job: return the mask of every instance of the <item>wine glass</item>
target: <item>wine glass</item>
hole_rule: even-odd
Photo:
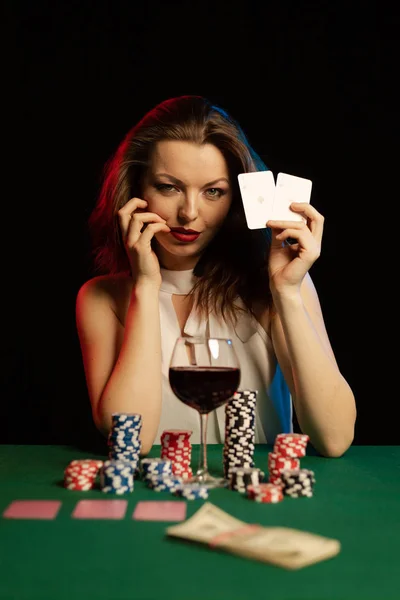
[[[169,371],[169,382],[172,390],[179,400],[198,411],[200,418],[200,452],[198,469],[195,476],[186,483],[198,483],[208,488],[225,487],[228,483],[227,479],[214,477],[208,472],[207,457],[207,427],[209,414],[218,407],[228,402],[237,390],[240,382],[240,365],[231,340],[227,338],[199,337],[178,337],[175,343],[170,362]]]

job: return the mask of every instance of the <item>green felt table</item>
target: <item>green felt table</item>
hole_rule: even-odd
[[[270,599],[317,600],[336,599],[357,600],[400,600],[400,446],[352,446],[342,458],[328,459],[308,453],[301,461],[301,466],[314,470],[316,479],[313,498],[286,498],[278,504],[258,504],[229,489],[211,489],[208,500],[239,519],[268,526],[284,526],[312,532],[340,540],[341,552],[334,558],[294,571],[246,559],[167,537],[164,532],[171,522],[139,521],[132,519],[133,510],[140,500],[180,500],[169,493],[157,493],[145,487],[143,481],[136,482],[134,492],[124,496],[128,501],[128,509],[123,520],[78,520],[71,517],[75,505],[83,498],[98,499],[106,495],[99,490],[84,492],[69,491],[61,486],[63,471],[70,460],[95,456],[68,446],[0,446],[0,503],[1,515],[13,500],[37,499],[62,501],[61,508],[54,520],[20,520],[0,518],[0,599],[75,600],[87,599],[128,600],[164,599],[185,600],[247,600]],[[222,474],[222,446],[209,445],[209,469],[216,474]],[[256,446],[255,465],[266,470],[269,446]],[[194,514],[204,500],[187,501],[187,518]],[[150,455],[159,457],[160,447],[154,446]],[[199,447],[193,446],[192,458],[196,459]]]

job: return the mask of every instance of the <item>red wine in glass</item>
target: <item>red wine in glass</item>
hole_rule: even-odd
[[[227,486],[227,479],[214,477],[208,472],[207,461],[207,426],[209,413],[228,402],[238,389],[240,382],[240,365],[231,340],[227,338],[195,337],[181,337],[176,340],[170,362],[169,371],[169,380],[172,391],[180,401],[197,411],[200,417],[200,454],[199,467],[196,474],[188,483],[199,483],[210,488]]]
[[[233,395],[239,386],[240,376],[240,370],[236,367],[221,367],[217,366],[203,367],[181,367],[171,367],[169,371],[169,379],[171,387],[176,396],[184,403],[195,409],[201,414],[207,414],[227,402]]]

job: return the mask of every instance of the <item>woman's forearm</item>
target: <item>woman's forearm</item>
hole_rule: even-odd
[[[111,424],[111,416],[113,412],[123,412],[138,413],[142,415],[142,424],[141,437],[142,447],[141,451],[144,455],[150,450],[156,435],[160,419],[162,399],[161,344],[159,305],[159,290],[153,285],[139,284],[133,289],[126,319],[124,337],[118,359],[100,400],[97,417],[99,428],[105,432],[109,431]]]
[[[351,444],[353,439],[356,414],[355,400],[351,388],[341,374],[335,362],[327,349],[300,296],[295,298],[281,298],[275,299],[288,350],[295,390],[294,405],[298,421],[302,431],[310,436],[310,441],[318,451],[327,456],[341,456]]]

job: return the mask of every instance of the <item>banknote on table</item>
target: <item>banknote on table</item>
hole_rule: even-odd
[[[338,540],[326,537],[309,532],[285,527],[266,527],[256,524],[249,524],[233,517],[211,503],[206,502],[193,516],[181,523],[166,528],[167,535],[205,544],[213,548],[226,551],[243,557],[268,563],[288,569],[298,569],[335,556],[340,552],[341,545]]]

